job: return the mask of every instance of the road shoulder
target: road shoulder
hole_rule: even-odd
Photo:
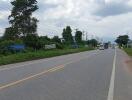
[[[119,49],[117,51],[117,59],[116,68],[115,83],[115,87],[114,100],[132,100],[132,94],[131,96],[132,92],[132,71],[131,73],[130,69],[127,69],[131,66],[130,65],[126,63],[130,60],[130,57],[123,51]]]

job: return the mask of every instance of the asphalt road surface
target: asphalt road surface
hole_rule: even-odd
[[[38,60],[27,62],[20,63],[7,65],[5,66],[1,66],[0,73],[0,100],[132,100],[132,74],[125,63],[125,62],[128,58],[128,56],[122,51],[118,49],[109,49],[107,50],[101,50],[103,51],[98,50],[79,53],[50,58],[46,59]]]

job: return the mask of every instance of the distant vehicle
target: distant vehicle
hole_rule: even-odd
[[[104,49],[108,49],[109,48],[109,44],[108,43],[104,43]]]
[[[104,45],[100,45],[99,48],[99,50],[104,50]]]

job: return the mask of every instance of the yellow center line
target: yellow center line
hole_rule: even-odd
[[[25,81],[29,80],[42,75],[53,72],[63,69],[66,65],[74,63],[87,58],[91,56],[89,56],[87,57],[81,58],[75,61],[71,61],[67,63],[60,65],[56,67],[52,68],[48,70],[44,70],[44,71],[34,75],[32,75],[28,77],[22,79],[8,84],[1,86],[0,85],[0,90],[2,90],[10,87],[21,83]]]
[[[40,76],[44,74],[48,74],[47,73],[56,71],[61,69],[64,68],[64,65],[60,65],[60,66],[55,67],[48,70],[44,70],[43,72],[30,76],[22,79],[8,84],[1,86],[0,85],[0,90],[13,86],[23,82],[34,78]]]
[[[64,66],[60,66],[60,67],[50,70],[49,72],[54,72],[63,68],[64,68]]]

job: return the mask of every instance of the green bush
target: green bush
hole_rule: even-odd
[[[0,43],[0,54],[6,55],[11,53],[10,49],[9,51],[9,46],[15,44],[15,42],[11,40],[5,40],[1,42]]]
[[[94,49],[88,48],[79,48],[77,49],[67,49],[59,50],[61,49],[57,50],[59,49],[51,50],[46,50],[48,51],[43,50],[39,50],[34,52],[30,52],[22,53],[14,54],[6,56],[0,56],[0,65],[3,65],[13,63],[26,61],[33,60],[37,59],[46,58],[57,56],[68,54],[70,54],[80,52],[92,50]]]
[[[25,37],[24,38],[24,42],[26,46],[32,48],[36,50],[36,49],[40,49],[41,47],[42,42],[40,41],[39,40],[39,36],[35,34],[29,34]]]
[[[56,48],[59,49],[63,49],[64,48],[63,44],[57,43],[56,44]]]
[[[50,39],[46,36],[42,36],[40,37],[36,34],[29,34],[25,37],[24,38],[24,42],[27,47],[32,48],[35,50],[37,50],[44,49],[44,45],[47,44],[51,44]]]

